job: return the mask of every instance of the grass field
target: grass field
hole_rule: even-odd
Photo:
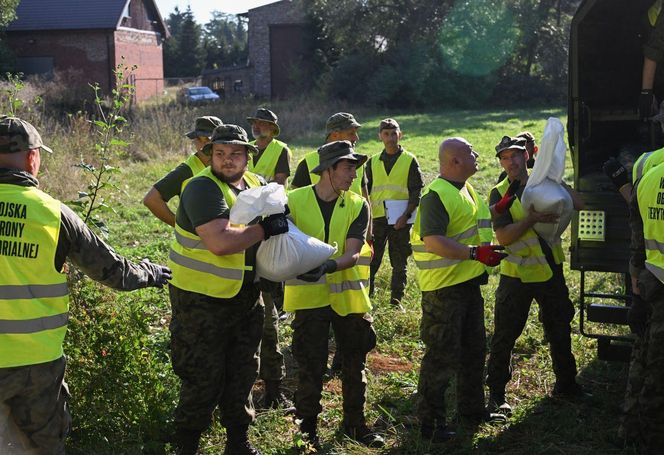
[[[384,264],[378,276],[373,312],[379,345],[369,356],[367,418],[386,436],[387,446],[382,451],[363,448],[343,439],[337,431],[341,421],[341,383],[335,378],[324,387],[324,410],[320,418],[324,453],[345,454],[428,454],[451,453],[566,454],[632,453],[621,445],[616,435],[627,365],[596,360],[595,342],[578,334],[578,310],[573,325],[573,349],[577,359],[580,382],[593,392],[593,397],[577,404],[548,397],[555,381],[542,329],[537,320],[537,306],[533,305],[527,326],[515,349],[514,377],[506,393],[516,412],[507,424],[495,426],[483,425],[476,434],[463,434],[447,445],[431,446],[420,440],[417,428],[413,427],[414,397],[423,347],[419,340],[420,298],[411,261],[404,313],[395,311],[389,304],[389,264]],[[168,349],[169,304],[167,290],[144,290],[127,294],[110,292],[83,278],[73,277],[72,321],[65,349],[69,357],[68,380],[72,395],[73,431],[69,439],[69,454],[172,453],[168,445],[163,442],[170,429],[170,416],[177,398],[178,382],[170,367]],[[480,170],[471,180],[480,194],[487,195],[500,171],[492,148],[504,134],[514,135],[525,128],[540,138],[547,117],[565,115],[561,109],[523,109],[502,111],[446,111],[423,114],[360,111],[357,116],[363,125],[358,152],[373,155],[381,150],[376,131],[381,118],[392,116],[400,122],[405,136],[401,143],[418,157],[427,183],[437,175],[437,147],[443,137],[463,136],[473,143],[480,156]],[[145,257],[164,263],[172,235],[170,228],[155,219],[139,201],[150,186],[183,158],[188,146],[184,139],[173,139],[170,152],[153,153],[144,145],[147,161],[123,163],[119,190],[107,198],[117,213],[108,215],[111,229],[109,241],[120,252],[135,260]],[[265,454],[289,454],[299,438],[291,418],[272,411],[260,414],[251,431],[251,439]],[[283,137],[291,146],[297,161],[304,153],[319,146],[323,139],[322,120],[294,137],[285,127]],[[217,422],[205,435],[200,454],[218,454],[224,449],[224,431]],[[498,282],[495,272],[484,289],[487,334],[490,340],[493,323],[493,296]],[[621,288],[617,277],[597,275],[589,277],[589,286]],[[565,268],[572,301],[578,301],[579,273]],[[281,327],[282,347],[289,361],[290,328],[286,323]],[[64,169],[62,163],[49,162],[47,156],[45,166],[51,169]],[[184,112],[191,118],[178,119],[178,125],[189,124],[196,114]],[[291,374],[285,385],[292,393],[296,384]],[[566,181],[572,182],[571,162],[568,158]],[[228,123],[241,117],[235,114],[221,117]],[[564,234],[565,245],[569,245],[569,231]],[[262,388],[258,383],[255,396],[260,397]],[[285,126],[289,118],[280,112]]]

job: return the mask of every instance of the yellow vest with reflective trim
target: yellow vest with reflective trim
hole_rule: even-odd
[[[317,151],[313,151],[306,154],[307,155],[302,159],[306,161],[309,172],[310,179],[313,186],[320,180],[320,176],[310,171],[319,165],[319,155]],[[364,178],[364,166],[361,166],[356,170],[357,176],[353,181],[349,190],[361,196],[362,196],[362,182]]]
[[[649,7],[648,14],[648,19],[651,26],[654,27],[661,12],[662,8],[662,0],[656,0],[650,8]]]
[[[232,298],[238,293],[242,285],[244,277],[244,271],[252,268],[245,265],[245,251],[233,254],[218,256],[208,250],[199,236],[184,229],[176,223],[175,230],[175,239],[171,245],[168,264],[172,271],[172,277],[171,284],[181,289],[217,298]],[[205,177],[215,182],[222,192],[230,209],[236,200],[235,192],[225,183],[221,181],[212,172],[208,166],[198,177]],[[252,188],[262,185],[257,175],[245,171],[244,178],[247,187]],[[243,225],[231,225],[235,227],[243,227]]]
[[[357,265],[344,270],[324,275],[318,282],[312,283],[295,279],[285,282],[284,309],[290,311],[318,308],[330,305],[337,314],[344,316],[353,313],[365,313],[371,310],[367,287],[368,273],[364,273],[362,267]],[[312,185],[290,191],[288,198],[291,215],[296,226],[304,233],[323,241],[325,240],[325,225]],[[331,258],[335,258],[344,255],[347,234],[351,225],[360,213],[364,203],[364,198],[351,192],[347,192],[337,200],[330,222],[328,243],[337,246],[338,250]],[[360,261],[371,253],[365,242],[360,255]]]
[[[63,345],[68,319],[68,289],[65,274],[55,270],[54,263],[61,223],[60,202],[36,188],[0,183],[0,369],[48,362],[60,358],[63,354]]]
[[[637,197],[639,210],[643,223],[643,230],[646,256],[645,267],[664,284],[664,215],[664,166],[658,166],[645,174],[637,186]]]
[[[372,185],[370,197],[372,210],[372,218],[386,217],[384,202],[386,200],[409,200],[408,185],[408,177],[411,164],[416,157],[409,152],[403,150],[397,159],[388,176],[384,164],[380,159],[381,154],[374,155],[371,159],[370,163],[372,174]]]
[[[181,194],[189,180],[201,172],[207,167],[200,159],[195,153],[187,158],[184,162],[190,169],[192,172],[192,177],[189,178],[183,181],[181,186],[180,193]]]
[[[481,220],[486,220],[489,210],[483,200],[479,199],[471,185],[467,181],[462,191],[443,178],[437,178],[425,189],[423,196],[430,192],[435,192],[443,204],[449,216],[449,223],[446,232],[440,234],[466,245],[477,245],[481,243],[479,224]],[[482,263],[473,260],[449,259],[436,254],[427,252],[423,241],[420,237],[420,227],[422,211],[417,214],[411,235],[411,241],[415,263],[418,269],[417,276],[421,291],[431,291],[451,286],[468,281],[485,273],[486,269]]]
[[[549,280],[553,275],[540,244],[539,238],[533,228],[529,228],[517,241],[505,246],[505,252],[509,255],[500,263],[500,273],[507,276],[518,278],[525,283],[543,282]],[[510,215],[515,223],[527,217],[518,197],[509,208]],[[555,263],[560,264],[565,259],[561,244],[557,243],[551,247]],[[506,192],[510,183],[506,177],[494,187],[502,197]]]
[[[276,139],[273,139],[268,145],[259,158],[258,162],[254,164],[253,158],[249,160],[248,167],[249,171],[253,172],[262,176],[268,182],[273,180],[276,172],[276,167],[280,156],[283,149],[287,147],[287,144]],[[290,152],[288,158],[290,162],[291,157]],[[256,143],[256,141],[251,141],[252,145]]]
[[[664,163],[664,147],[655,151],[643,153],[633,165],[632,174],[632,182],[634,183],[645,175],[649,170],[658,165]]]

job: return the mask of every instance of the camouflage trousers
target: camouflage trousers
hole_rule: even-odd
[[[523,331],[528,318],[530,307],[533,299],[539,304],[539,314],[549,346],[556,382],[563,387],[574,382],[577,372],[575,359],[571,350],[571,323],[574,313],[573,303],[571,302],[561,266],[553,267],[553,276],[545,282],[533,283],[523,283],[520,279],[501,275],[496,294],[494,322],[494,331],[490,346],[488,365],[487,385],[492,393],[504,393],[506,385],[512,377],[511,355],[516,341]]]
[[[370,288],[373,292],[375,276],[379,269],[383,258],[386,246],[389,242],[389,253],[390,263],[392,267],[391,288],[391,298],[398,300],[403,299],[407,278],[407,258],[412,254],[412,250],[410,242],[410,231],[411,225],[399,230],[395,230],[393,225],[388,225],[385,218],[373,220],[374,251],[374,255],[370,265]]]
[[[281,381],[285,376],[285,371],[284,358],[279,346],[278,330],[279,316],[275,301],[277,288],[280,284],[261,279],[260,284],[262,298],[265,308],[265,314],[260,354],[260,372],[259,377],[266,381]]]
[[[429,425],[446,425],[446,405],[445,394],[452,380],[456,375],[456,394],[458,414],[462,417],[475,418],[483,416],[485,407],[483,385],[486,344],[484,320],[484,301],[478,284],[467,282],[433,291],[422,291],[422,315],[420,334],[425,346],[425,351],[421,364],[418,388],[418,415],[421,423]]]
[[[664,443],[664,292],[660,283],[656,283],[651,289],[647,289],[648,281],[642,278],[643,272],[639,277],[642,298],[651,305],[652,312],[647,324],[644,336],[637,344],[633,352],[625,401],[623,428],[627,439],[637,443],[646,453],[661,453]]]
[[[0,401],[10,407],[10,414],[17,426],[38,449],[40,454],[47,455],[60,455],[65,453],[65,439],[70,429],[71,420],[67,403],[69,396],[67,385],[64,381],[66,360],[64,356],[56,360],[40,364],[9,368],[0,368]],[[0,453],[11,453],[10,448],[0,446]]]
[[[179,402],[175,411],[175,427],[180,430],[204,431],[211,423],[213,410],[219,405],[221,422],[224,427],[253,423],[255,414],[252,402],[251,391],[258,374],[260,342],[263,326],[264,310],[257,287],[243,287],[237,295],[230,299],[220,299],[182,290],[171,285],[169,289],[172,308],[172,319],[170,324],[172,365],[175,373],[181,380]]]
[[[323,377],[327,368],[328,352],[328,336],[330,325],[334,331],[337,347],[342,355],[342,370],[343,419],[345,424],[351,426],[359,426],[365,424],[364,409],[367,382],[365,369],[367,353],[375,347],[376,335],[372,325],[372,319],[369,313],[340,316],[333,311],[329,305],[322,308],[297,310],[292,324],[293,332],[293,353],[298,365],[298,385],[295,395],[296,414],[300,418],[315,417],[323,410],[320,402],[323,383]]]

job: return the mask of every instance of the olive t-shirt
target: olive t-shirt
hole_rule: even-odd
[[[353,238],[361,240],[365,239],[368,228],[369,218],[369,209],[366,200],[363,200],[363,206],[360,212],[356,218],[351,224],[347,233],[346,238]],[[313,190],[316,197],[325,225],[325,239],[322,240],[327,243],[329,239],[329,227],[333,212],[337,204],[338,198],[331,201],[325,201],[319,198],[314,186]],[[344,208],[340,207],[336,210],[341,210]]]
[[[154,184],[154,186],[160,194],[163,200],[167,202],[175,196],[179,196],[180,195],[182,183],[189,178],[193,177],[193,173],[190,167],[186,163],[181,163],[160,180]]]

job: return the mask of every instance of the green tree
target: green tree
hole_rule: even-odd
[[[165,77],[187,77],[198,76],[203,68],[205,55],[202,43],[202,33],[200,24],[196,23],[193,13],[189,5],[183,13],[177,6],[166,21],[171,33],[171,38],[167,40],[164,46],[164,57]]]
[[[0,0],[0,27],[5,27],[16,18],[16,9],[18,5],[20,0]]]
[[[246,60],[248,55],[246,23],[234,15],[227,14],[217,11],[213,11],[211,20],[204,25],[203,30],[203,46],[205,53],[206,68],[218,68],[223,66],[242,65]]]

